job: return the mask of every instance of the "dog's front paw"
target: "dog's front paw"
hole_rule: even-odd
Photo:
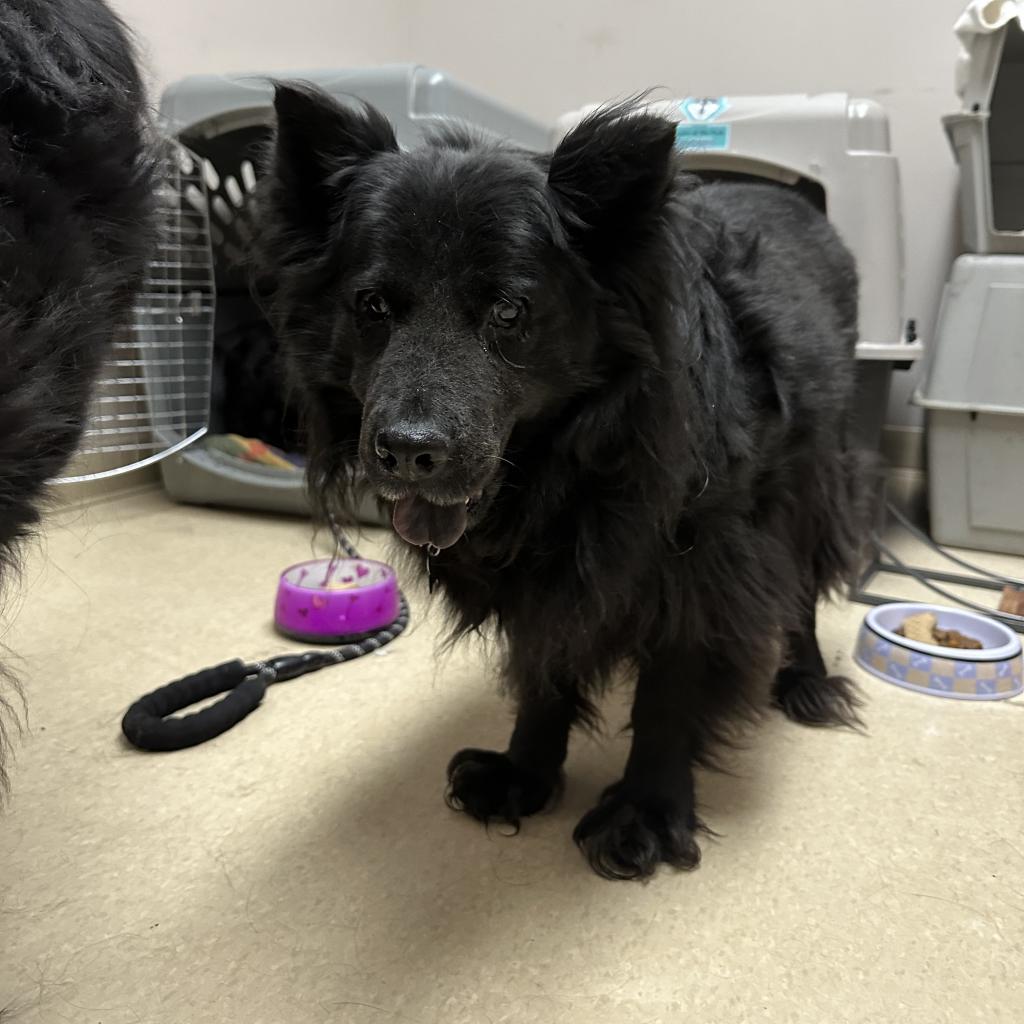
[[[698,826],[695,817],[662,802],[639,800],[624,794],[620,786],[613,786],[607,791],[599,804],[583,817],[574,831],[574,839],[594,871],[602,877],[615,880],[642,880],[652,876],[661,862],[678,869],[689,870],[698,867],[701,853],[694,834]]]
[[[552,800],[560,786],[561,777],[557,772],[552,776],[544,776],[532,773],[518,766],[506,754],[478,749],[465,749],[456,754],[449,763],[447,771],[448,785],[446,800],[449,806],[485,823],[496,821],[508,823],[517,828],[521,818],[539,812]]]

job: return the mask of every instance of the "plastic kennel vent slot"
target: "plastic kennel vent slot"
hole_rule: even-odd
[[[160,464],[165,486],[170,496],[182,501],[298,513],[309,511],[301,467],[301,444],[294,412],[286,403],[275,337],[249,290],[248,259],[253,238],[253,200],[262,149],[272,130],[272,92],[268,75],[191,77],[169,87],[161,99],[161,113],[169,130],[197,154],[207,192],[216,294],[213,371],[207,391],[210,403],[210,436]],[[281,73],[278,77],[312,81],[343,102],[365,100],[377,106],[391,120],[402,147],[416,146],[426,122],[451,117],[533,148],[542,148],[548,143],[549,131],[431,69],[403,65],[366,70]],[[257,439],[285,452],[292,466],[269,465],[242,460],[217,440],[231,434]],[[369,522],[377,518],[376,508],[368,501],[362,513]]]
[[[862,442],[877,449],[884,423],[892,368],[918,359],[923,345],[908,327],[903,306],[903,259],[898,164],[891,151],[886,113],[877,103],[838,94],[731,97],[694,97],[651,104],[652,109],[677,123],[677,144],[685,166],[705,178],[771,182],[798,190],[827,215],[856,258],[860,277],[859,340],[857,347],[859,392],[857,432]],[[590,106],[563,116],[556,126],[555,142],[594,107]]]
[[[157,196],[158,244],[149,265],[146,279],[132,310],[132,320],[112,340],[108,357],[95,390],[79,453],[59,483],[74,483],[121,474],[164,458],[200,439],[207,429],[214,312],[214,288],[205,187],[196,158],[176,143],[168,143],[162,163],[163,170]]]

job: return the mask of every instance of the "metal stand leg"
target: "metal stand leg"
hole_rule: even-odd
[[[850,595],[852,600],[871,605],[890,603],[900,599],[872,592],[868,588],[879,572],[910,577],[952,603],[979,612],[997,620],[1019,632],[1024,633],[1024,616],[1017,615],[992,609],[958,596],[936,584],[945,583],[999,592],[1006,586],[1024,588],[1024,581],[1011,577],[1005,577],[973,564],[948,552],[933,541],[888,502],[886,507],[891,519],[945,560],[969,570],[971,575],[947,572],[909,565],[892,552],[877,535],[871,537],[875,552],[870,563],[855,583]]]

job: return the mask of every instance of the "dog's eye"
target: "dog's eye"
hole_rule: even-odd
[[[521,303],[512,300],[502,299],[495,303],[491,311],[490,321],[494,326],[502,328],[510,328],[516,325],[522,313],[523,308]]]
[[[381,294],[373,291],[366,291],[360,293],[357,297],[358,306],[361,312],[370,320],[379,322],[389,319],[391,315],[391,311],[387,302]]]

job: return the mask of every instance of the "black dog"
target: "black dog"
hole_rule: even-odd
[[[145,98],[131,46],[122,25],[101,0],[0,0],[0,587],[16,558],[17,542],[35,525],[46,482],[58,473],[75,450],[82,431],[91,388],[114,328],[126,321],[131,298],[141,281],[152,244],[152,158],[146,134]],[[7,736],[0,716],[0,788],[7,781],[2,762]],[[11,710],[0,696],[0,712]]]
[[[802,199],[774,186],[702,185],[676,168],[673,124],[629,105],[604,109],[586,119],[543,158],[448,126],[435,131],[420,148],[404,153],[378,111],[345,109],[311,87],[277,86],[278,129],[267,180],[264,247],[278,283],[273,305],[311,432],[311,488],[325,507],[341,503],[358,465],[393,511],[393,524],[446,594],[457,634],[495,623],[506,645],[505,677],[519,707],[508,751],[463,750],[448,767],[450,803],[482,821],[513,822],[542,809],[557,792],[572,725],[594,721],[593,696],[623,664],[636,673],[632,747],[623,777],[580,822],[574,835],[594,870],[610,878],[648,877],[661,861],[685,869],[699,863],[693,766],[708,763],[738,717],[757,709],[757,680],[773,677],[774,702],[797,721],[819,724],[854,722],[856,700],[848,681],[828,677],[815,635],[815,602],[853,569],[861,543],[866,459],[849,447],[857,293],[854,262],[823,216]]]

